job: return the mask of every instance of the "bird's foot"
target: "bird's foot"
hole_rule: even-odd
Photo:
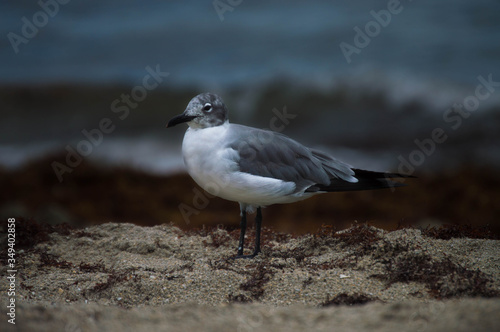
[[[242,259],[240,258],[247,259],[251,259],[257,256],[260,252],[260,249],[259,251],[255,251],[254,253],[249,255],[245,255],[238,253],[239,254],[231,258],[234,259]]]

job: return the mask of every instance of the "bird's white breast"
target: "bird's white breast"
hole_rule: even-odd
[[[227,174],[238,170],[237,157],[235,150],[224,148],[224,140],[228,127],[227,125],[220,126],[198,129],[189,128],[184,137],[182,148],[183,156],[188,172],[195,181],[206,190],[211,192],[205,187],[213,182],[219,182]]]

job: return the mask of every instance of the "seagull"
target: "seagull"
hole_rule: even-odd
[[[183,139],[182,154],[188,172],[197,184],[210,194],[221,198],[239,203],[241,214],[239,243],[236,258],[253,258],[261,252],[260,241],[262,218],[261,208],[274,204],[290,203],[306,199],[315,195],[330,192],[365,190],[399,187],[405,185],[389,179],[412,177],[403,174],[369,171],[355,168],[322,152],[307,147],[280,133],[236,124],[229,123],[228,110],[220,96],[212,93],[202,93],[192,99],[183,113],[172,118],[167,125],[168,129],[184,122],[189,126]],[[256,230],[254,254],[244,255],[244,241],[247,223],[247,214],[256,212],[255,225]]]

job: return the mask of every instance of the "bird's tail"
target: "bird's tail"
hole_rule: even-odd
[[[371,190],[376,189],[393,188],[405,186],[403,183],[390,180],[396,178],[414,178],[414,176],[395,173],[378,172],[356,169],[352,169],[355,172],[354,177],[358,179],[358,182],[353,183],[336,178],[331,179],[331,183],[328,186],[316,184],[315,186],[317,191],[333,192],[348,191]]]

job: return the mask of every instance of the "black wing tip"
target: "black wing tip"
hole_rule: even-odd
[[[400,182],[391,180],[391,179],[404,178],[416,178],[416,176],[404,174],[396,173],[380,172],[357,169],[351,169],[355,172],[354,177],[358,179],[358,182],[349,182],[336,178],[332,178],[330,185],[325,185],[317,184],[307,189],[306,192],[332,192],[355,191],[385,189],[389,189],[408,186],[407,184]]]
[[[393,178],[416,178],[418,177],[410,174],[397,173],[387,172],[383,172],[371,171],[359,169],[352,169],[355,173],[355,177],[359,178],[363,178],[367,179],[368,178],[373,179],[378,178],[376,179]]]
[[[385,189],[389,189],[403,187],[408,185],[400,182],[389,180],[386,178],[375,178],[373,179],[362,179],[355,183],[353,183],[337,179],[331,179],[331,183],[329,185],[325,185],[317,184],[307,189],[306,192],[336,192],[357,191],[372,190]]]

